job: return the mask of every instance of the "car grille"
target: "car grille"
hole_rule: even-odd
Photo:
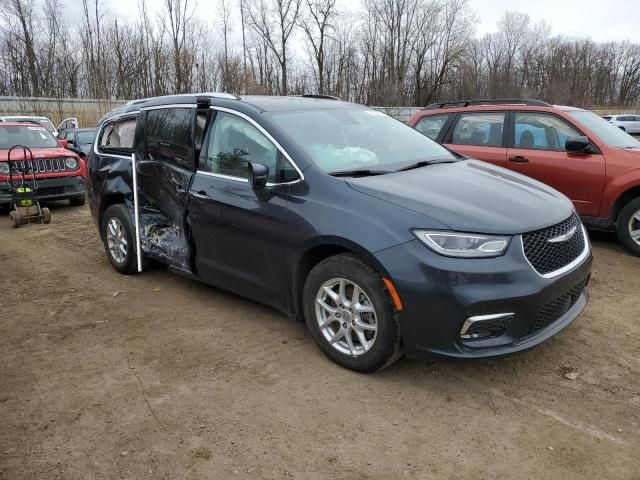
[[[526,257],[537,272],[542,275],[550,273],[560,269],[578,258],[585,248],[585,237],[579,217],[575,213],[565,221],[550,227],[521,235]],[[556,243],[548,242],[550,240],[567,233],[572,227],[577,227],[574,235],[565,241],[560,241]]]
[[[586,278],[571,289],[544,306],[537,315],[535,321],[529,325],[526,336],[532,335],[547,327],[556,321],[566,313],[570,308],[574,306],[584,291],[588,282],[588,278]]]
[[[61,157],[59,158],[35,159],[32,161],[13,161],[11,162],[13,173],[19,174],[23,171],[27,174],[31,174],[32,172],[39,173],[61,172],[69,170],[66,166],[65,162],[66,158]],[[26,171],[25,168],[25,162],[26,164]]]

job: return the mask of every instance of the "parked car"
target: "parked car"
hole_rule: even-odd
[[[324,353],[340,365],[362,372],[375,371],[391,363],[403,352],[412,357],[438,356],[472,358],[510,354],[538,345],[568,326],[585,307],[592,259],[588,237],[568,198],[540,182],[482,162],[461,158],[398,121],[369,108],[329,98],[234,96],[221,93],[150,98],[118,108],[101,120],[94,148],[89,155],[89,202],[112,266],[125,275],[137,271],[135,220],[139,220],[141,255],[166,263],[175,271],[266,304],[306,321],[312,336]],[[132,154],[138,179],[139,217],[134,217]]]
[[[41,200],[61,200],[68,199],[71,205],[83,205],[85,201],[85,187],[86,167],[85,162],[72,152],[66,149],[66,141],[59,141],[50,134],[48,130],[39,125],[19,122],[1,122],[0,127],[0,206],[10,205],[11,201],[10,187],[8,183],[9,175],[8,153],[10,148],[16,145],[22,145],[28,147],[33,153],[36,178],[38,182],[38,195]],[[17,155],[22,153],[13,151],[11,160],[22,160]],[[13,172],[15,179],[18,172]]]
[[[53,125],[51,121],[47,117],[43,116],[0,116],[0,122],[19,122],[36,123],[46,128],[52,135],[57,136],[58,132]]]
[[[79,122],[77,118],[75,117],[64,118],[57,127],[57,131],[60,133],[63,129],[64,130],[75,128],[79,128]]]
[[[460,154],[494,164],[536,179],[562,192],[572,200],[577,211],[586,225],[595,229],[615,230],[622,244],[635,255],[640,255],[640,142],[594,113],[573,107],[553,106],[538,100],[465,100],[432,104],[414,115],[408,124],[437,142]]]
[[[603,117],[603,118],[622,130],[630,134],[640,134],[640,115],[633,115],[625,114],[623,115],[608,115]]]
[[[77,153],[82,157],[86,157],[92,147],[95,137],[96,128],[68,128],[70,129],[61,130],[58,135],[58,139],[65,139],[68,143],[68,148],[71,149]]]

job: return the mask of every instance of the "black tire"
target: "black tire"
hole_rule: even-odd
[[[631,253],[637,256],[640,256],[640,245],[631,236],[629,225],[632,217],[640,211],[640,198],[636,198],[625,205],[619,213],[616,223],[617,234],[620,241]]]
[[[626,128],[622,126],[619,126],[618,128],[625,132],[626,132]]]
[[[73,197],[69,199],[69,202],[71,206],[81,206],[85,205],[86,199],[84,195],[80,197]]]
[[[107,208],[103,215],[101,226],[101,232],[106,254],[113,267],[120,273],[125,274],[131,274],[137,272],[137,261],[135,247],[135,230],[128,210],[124,204],[115,204]],[[120,262],[112,256],[108,244],[107,230],[109,222],[112,218],[116,218],[122,225],[128,248],[124,259]]]
[[[374,372],[389,366],[401,357],[401,339],[398,313],[395,308],[393,301],[380,275],[371,267],[353,255],[347,254],[341,254],[324,260],[313,268],[306,279],[303,291],[303,309],[307,326],[315,342],[326,355],[337,364],[355,371],[366,373]],[[369,298],[375,309],[378,328],[374,343],[368,351],[356,356],[340,352],[330,344],[323,334],[316,319],[316,296],[321,287],[328,281],[335,278],[343,278],[355,282],[365,293]]]

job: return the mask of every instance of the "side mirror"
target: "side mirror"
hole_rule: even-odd
[[[252,162],[248,162],[248,181],[252,188],[256,190],[263,189],[267,184],[269,171],[268,167],[260,163]]]
[[[58,141],[62,148],[68,148],[68,141],[65,139],[59,139]]]
[[[565,149],[567,152],[580,153],[589,153],[590,143],[588,137],[584,136],[576,136],[574,137],[567,137],[565,144]]]

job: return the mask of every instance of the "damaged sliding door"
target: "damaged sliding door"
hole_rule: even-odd
[[[194,171],[194,138],[196,123],[196,107],[182,105],[148,109],[141,112],[142,122],[136,150],[136,167],[139,191],[139,214],[141,245],[144,255],[158,260],[191,273],[189,233],[186,217],[189,197],[187,193]]]

